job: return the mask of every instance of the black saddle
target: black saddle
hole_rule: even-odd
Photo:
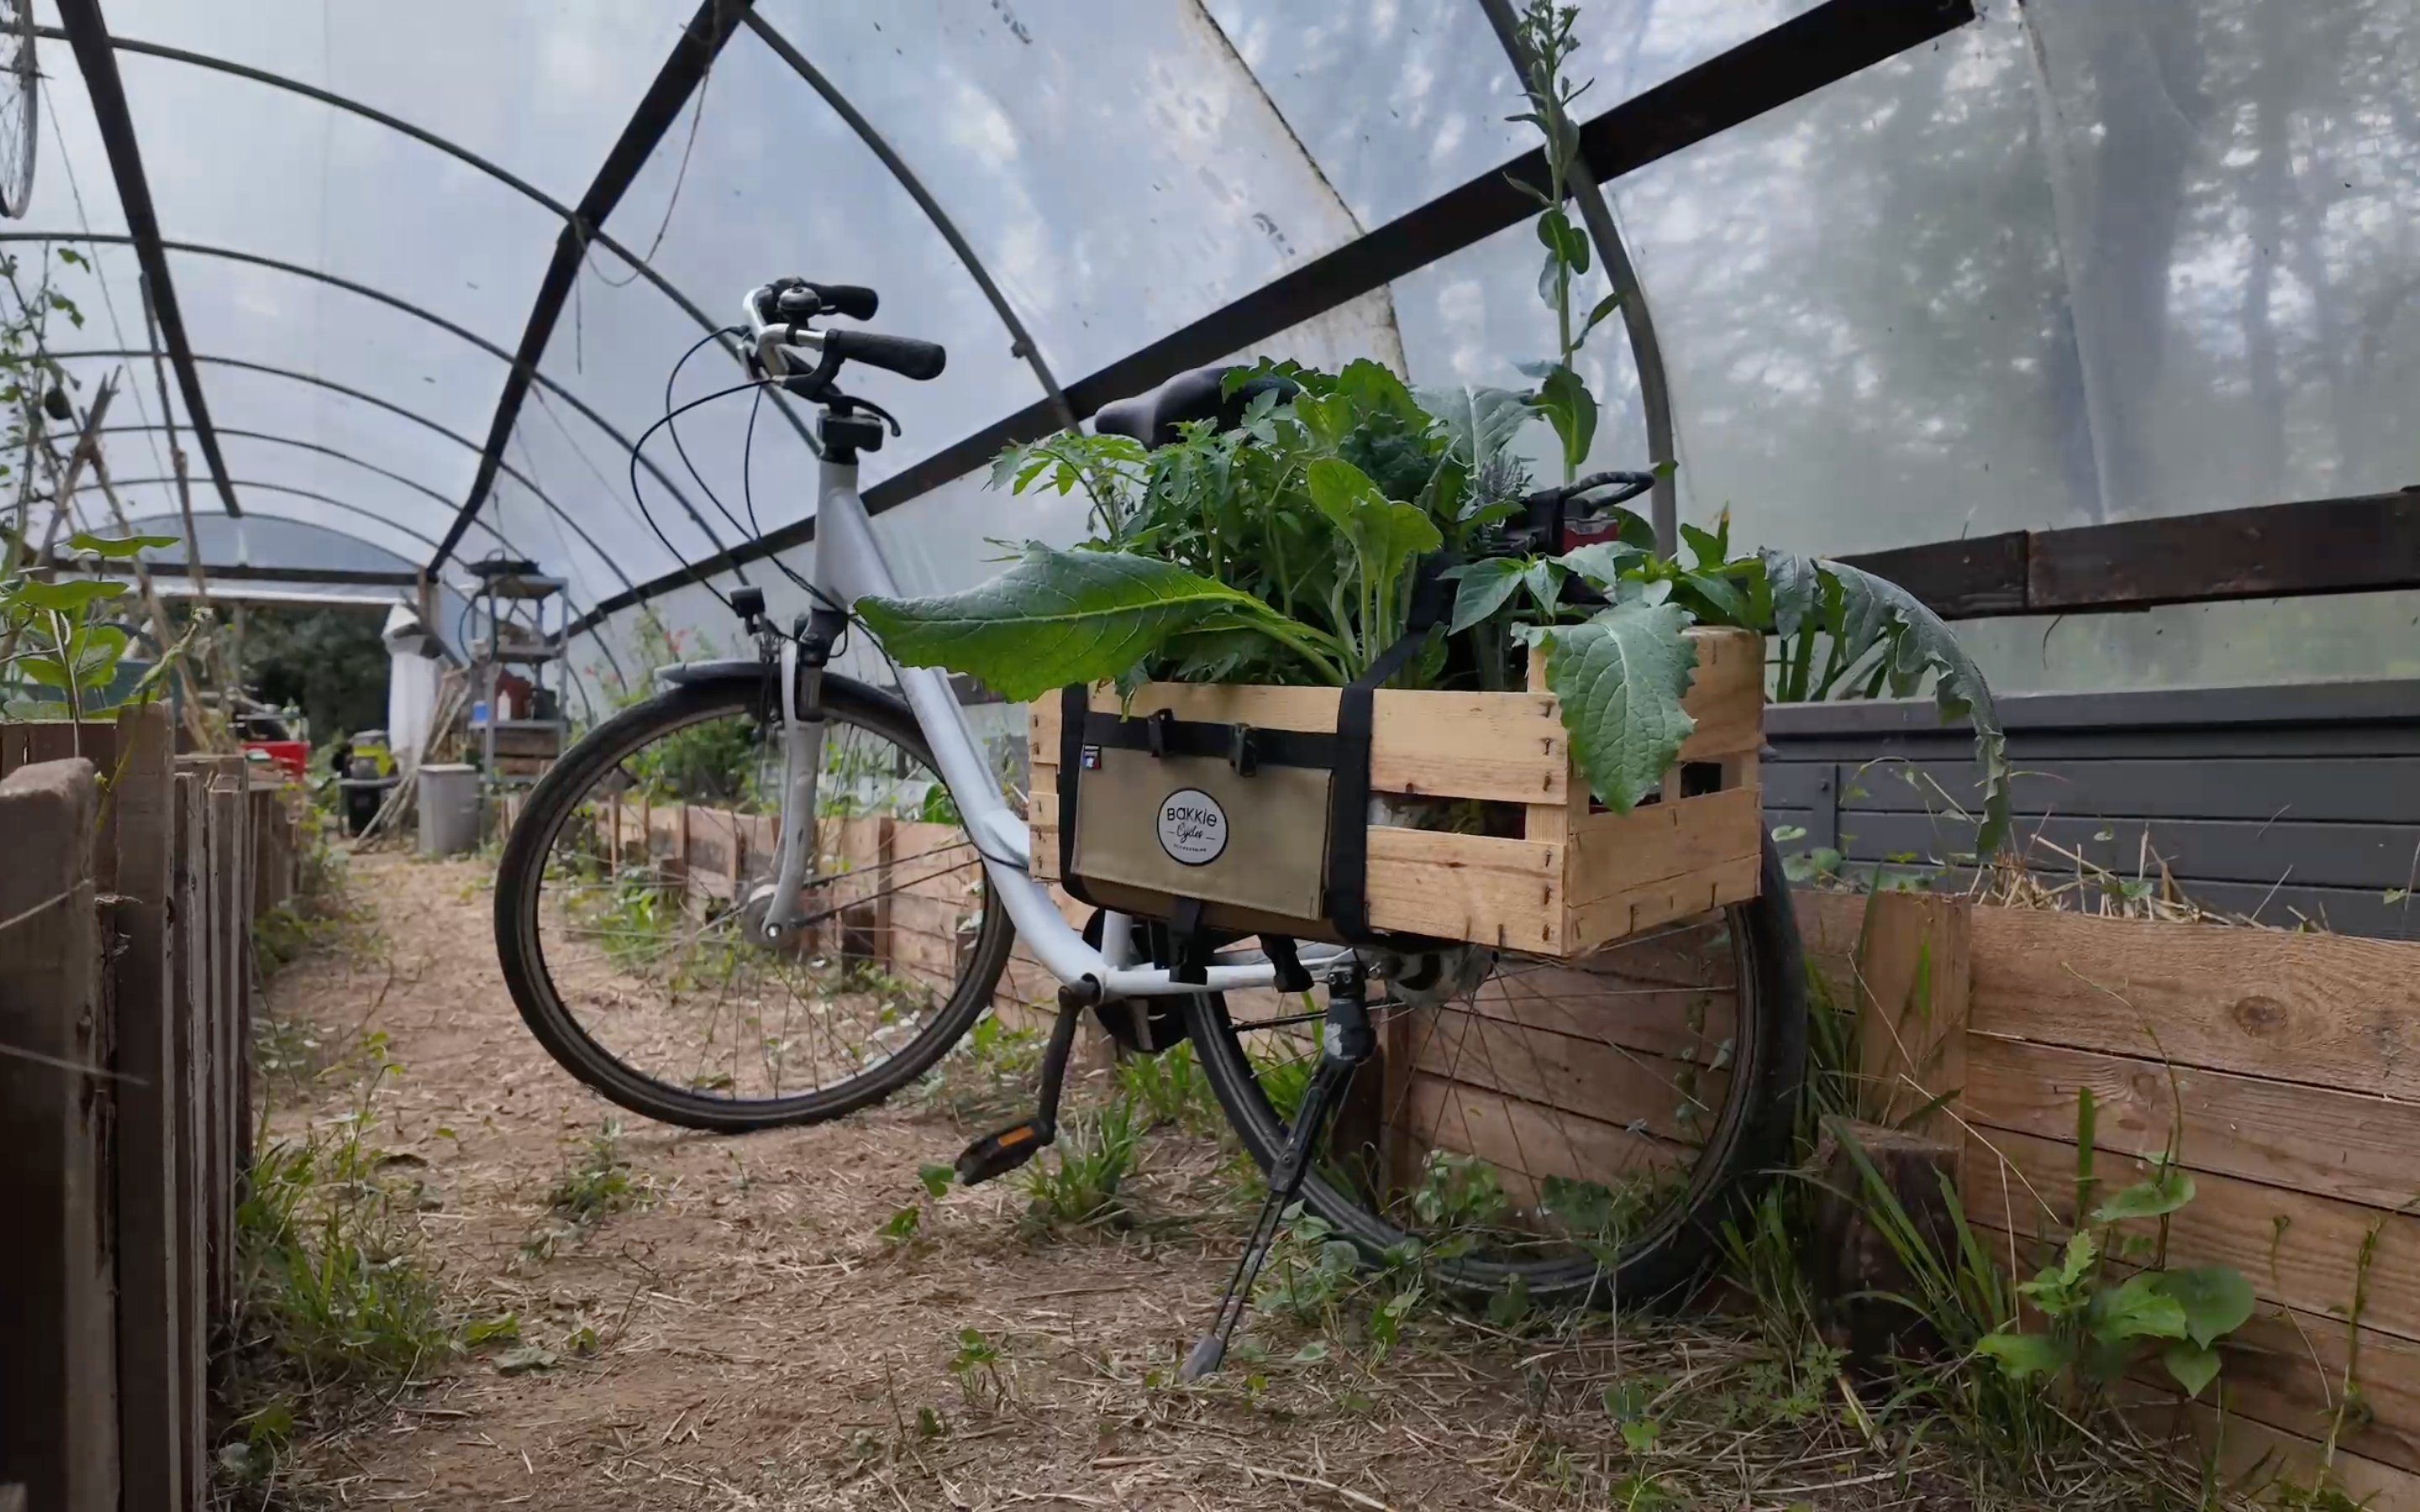
[[[1230,364],[1216,364],[1177,375],[1151,391],[1104,406],[1094,417],[1095,432],[1127,437],[1153,448],[1177,441],[1179,424],[1214,419],[1221,431],[1237,425],[1252,398],[1270,390],[1289,396],[1295,386],[1280,378],[1263,377],[1245,383],[1231,396],[1220,393]]]

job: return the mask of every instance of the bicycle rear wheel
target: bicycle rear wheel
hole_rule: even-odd
[[[1666,1295],[1697,1280],[1714,1255],[1721,1226],[1753,1192],[1755,1176],[1785,1159],[1806,1049],[1805,992],[1799,942],[1777,857],[1768,841],[1760,899],[1671,923],[1570,963],[1470,949],[1405,963],[1371,1000],[1381,1054],[1360,1069],[1302,1197],[1304,1206],[1373,1261],[1420,1260],[1444,1287],[1469,1295],[1522,1288],[1536,1302],[1568,1304]],[[1320,1050],[1309,1004],[1259,995],[1187,998],[1187,1028],[1207,1076],[1238,1136],[1265,1171],[1274,1162]]]
[[[770,899],[782,771],[778,722],[762,717],[763,680],[749,675],[677,687],[622,712],[578,743],[536,787],[507,843],[496,884],[495,932],[505,977],[527,1026],[562,1066],[630,1111],[682,1126],[734,1132],[830,1119],[879,1101],[923,1074],[988,1006],[1014,933],[908,710],[894,700],[836,675],[823,682],[826,726],[814,853],[802,888],[810,924],[773,946],[750,927]]]

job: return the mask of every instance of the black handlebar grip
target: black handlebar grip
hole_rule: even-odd
[[[920,382],[937,378],[944,369],[947,351],[936,343],[856,331],[835,330],[824,332],[823,350],[840,357],[892,371]]]
[[[817,297],[824,311],[859,320],[871,319],[877,313],[878,296],[876,290],[866,286],[815,284],[802,285]]]

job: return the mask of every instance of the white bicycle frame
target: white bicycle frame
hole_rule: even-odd
[[[1173,982],[1168,970],[1139,962],[1130,918],[1111,911],[1105,916],[1102,948],[1094,949],[1062,916],[1044,886],[1031,876],[1030,828],[1006,802],[944,673],[933,669],[901,667],[901,687],[988,876],[993,903],[1004,907],[1030,951],[1063,984],[1092,983],[1105,1000],[1270,987],[1277,970],[1259,951],[1230,952],[1206,968],[1207,982]],[[811,581],[831,603],[848,607],[866,595],[896,596],[898,590],[858,490],[859,466],[822,459],[818,471],[815,545]],[[823,745],[821,720],[801,717],[794,703],[798,687],[795,641],[783,641],[784,784],[774,895],[766,923],[776,930],[799,918],[801,891],[815,844],[815,799]],[[762,321],[755,312],[760,289],[747,299],[749,323],[765,367],[778,377],[788,369],[783,347],[819,347],[819,332]],[[1312,971],[1353,953],[1346,947],[1305,946],[1301,964]]]

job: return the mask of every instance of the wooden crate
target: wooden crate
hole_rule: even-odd
[[[1552,955],[1572,956],[1652,926],[1754,897],[1760,887],[1762,824],[1757,777],[1763,698],[1762,639],[1749,630],[1693,629],[1699,664],[1683,705],[1697,722],[1679,760],[1715,768],[1713,790],[1683,798],[1678,765],[1655,801],[1621,815],[1594,806],[1571,757],[1559,706],[1533,655],[1528,691],[1500,693],[1380,690],[1374,695],[1371,781],[1373,793],[1475,799],[1521,806],[1525,816],[1521,839],[1373,825],[1369,831],[1367,899],[1373,927]],[[1128,705],[1136,716],[1166,709],[1184,719],[1304,731],[1333,730],[1340,695],[1336,688],[1148,684]],[[1031,706],[1032,856],[1036,878],[1058,878],[1060,702],[1047,697]],[[1094,708],[1116,710],[1114,690],[1096,690]]]

